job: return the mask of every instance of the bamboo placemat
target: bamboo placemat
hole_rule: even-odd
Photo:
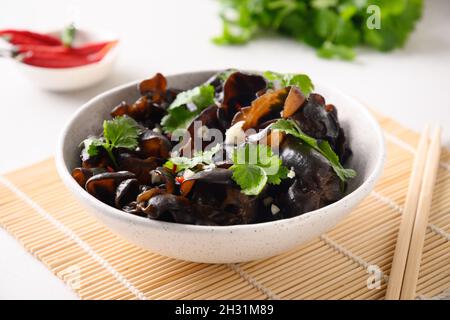
[[[49,159],[26,168],[0,176],[0,225],[12,234],[31,253],[67,284],[83,299],[384,299],[390,268],[418,135],[402,127],[393,120],[377,115],[378,119],[385,131],[388,154],[388,158],[383,177],[369,197],[362,202],[344,221],[331,231],[305,245],[273,258],[241,264],[217,265],[191,263],[164,257],[141,249],[112,233],[84,211],[64,187],[56,172],[53,160]],[[424,248],[417,290],[419,299],[441,298],[449,294],[450,282],[450,150],[443,149]]]

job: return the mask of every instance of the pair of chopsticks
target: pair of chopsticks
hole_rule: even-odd
[[[393,300],[399,300],[414,299],[416,295],[416,290],[421,260],[432,197],[433,190],[439,165],[441,145],[440,140],[441,130],[439,126],[435,129],[430,142],[429,133],[429,126],[427,125],[421,135],[415,158],[407,194],[405,207],[402,216],[394,255],[386,293],[386,299]]]

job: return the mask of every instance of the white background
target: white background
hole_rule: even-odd
[[[0,58],[0,173],[29,164],[53,155],[59,131],[70,116],[79,106],[98,93],[122,83],[147,77],[158,71],[166,74],[193,70],[226,68],[230,67],[288,72],[302,72],[354,95],[381,112],[394,118],[403,125],[419,131],[426,122],[440,123],[444,129],[444,144],[450,148],[450,18],[450,0],[427,0],[424,17],[404,49],[387,54],[364,50],[360,51],[356,62],[329,61],[318,59],[311,49],[288,39],[261,39],[242,47],[217,47],[210,43],[210,38],[219,31],[220,23],[217,17],[217,3],[212,0],[174,1],[47,1],[2,0],[0,4],[0,28],[19,27],[43,30],[60,26],[68,22],[72,6],[79,14],[79,20],[82,26],[112,31],[120,37],[122,45],[116,72],[100,85],[75,93],[53,93],[41,91],[20,76],[11,61]],[[74,294],[42,265],[23,250],[19,244],[0,228],[0,298],[77,298]]]

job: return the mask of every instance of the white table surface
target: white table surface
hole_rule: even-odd
[[[123,42],[118,63],[115,71],[110,78],[97,86],[75,93],[53,93],[41,91],[21,77],[10,61],[0,59],[0,133],[1,137],[0,174],[48,157],[53,154],[59,132],[66,121],[79,106],[98,93],[122,83],[147,77],[158,71],[166,74],[193,70],[225,68],[230,67],[308,73],[313,79],[320,79],[356,96],[381,112],[394,118],[409,128],[420,130],[426,122],[440,123],[444,129],[444,144],[450,148],[450,23],[447,16],[450,11],[450,2],[446,0],[427,0],[424,17],[405,48],[389,54],[363,50],[354,63],[318,59],[311,49],[287,39],[262,39],[241,47],[216,47],[208,40],[219,31],[220,23],[217,17],[217,3],[211,0],[175,1],[143,1],[129,0],[125,2],[105,1],[16,1],[2,1],[0,12],[0,28],[21,27],[42,30],[60,26],[68,21],[68,8],[72,7],[79,12],[79,20],[83,26],[109,30],[118,34]],[[77,299],[76,295],[54,276],[39,262],[23,250],[18,242],[0,228],[0,299]]]

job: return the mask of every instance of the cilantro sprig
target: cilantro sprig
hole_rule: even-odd
[[[273,87],[275,82],[278,82],[281,87],[293,86],[297,86],[302,92],[306,97],[314,90],[314,86],[309,76],[305,74],[294,74],[290,73],[284,74],[271,71],[265,71],[263,75],[269,82]]]
[[[114,165],[117,167],[117,162],[113,153],[113,150],[117,148],[124,148],[133,150],[137,148],[138,144],[138,138],[140,130],[136,121],[130,117],[124,116],[118,117],[111,120],[105,120],[103,123],[103,137],[90,137],[84,140],[82,143],[89,156],[95,156],[99,154],[99,148],[103,148],[107,153]]]
[[[291,135],[302,140],[305,143],[320,153],[329,161],[331,166],[341,180],[345,182],[347,180],[356,176],[356,172],[352,169],[345,169],[340,162],[338,155],[335,153],[328,142],[324,140],[318,140],[304,133],[293,120],[280,119],[270,126],[271,130],[278,130]]]
[[[288,178],[287,177],[289,170],[283,165],[281,159],[275,154],[273,154],[271,148],[266,145],[258,144],[246,144],[246,145],[235,150],[232,157],[233,164],[230,168],[233,172],[232,179],[240,186],[243,193],[247,195],[257,195],[262,191],[266,184],[272,184],[277,185],[281,183],[282,179]]]
[[[198,114],[203,110],[214,103],[214,97],[215,93],[213,85],[204,84],[189,90],[179,93],[175,99],[168,108],[168,114],[162,119],[161,124],[166,132],[172,132],[178,129],[187,127]]]
[[[221,145],[218,144],[208,150],[203,151],[195,152],[192,158],[177,156],[171,157],[163,166],[167,168],[176,172],[179,172],[187,169],[191,169],[196,167],[201,164],[202,165],[209,165],[213,163],[213,159],[216,153],[221,149]]]

